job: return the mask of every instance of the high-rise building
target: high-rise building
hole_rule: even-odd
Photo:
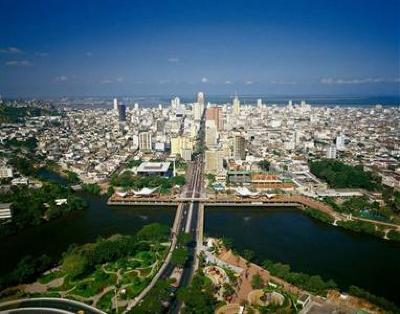
[[[214,121],[218,131],[224,130],[223,129],[223,119],[222,108],[220,107],[210,107],[206,109],[206,121]]]
[[[125,122],[126,120],[126,106],[123,104],[119,104],[117,105],[118,109],[118,114],[119,122]]]
[[[202,107],[204,110],[205,101],[205,97],[203,92],[198,92],[197,97],[197,103],[199,103]]]
[[[221,152],[217,150],[206,150],[205,153],[205,172],[215,174],[222,170],[223,170],[223,160]]]
[[[209,120],[211,121],[206,122],[205,142],[207,148],[215,148],[217,145],[218,134],[216,126],[214,122],[215,121]]]
[[[262,107],[262,99],[260,98],[258,99],[257,100],[257,107],[260,108]]]
[[[345,137],[342,135],[340,135],[336,137],[336,148],[338,151],[342,151],[345,150]]]
[[[337,154],[336,146],[334,145],[330,145],[327,150],[326,153],[326,158],[331,159],[336,159],[336,152]]]
[[[204,94],[203,92],[199,92],[197,95],[197,102],[193,104],[192,110],[193,108],[193,114],[194,120],[201,120],[204,110],[205,99]]]
[[[235,96],[233,100],[232,106],[233,114],[238,115],[240,114],[240,101],[238,97],[239,96]]]
[[[139,133],[139,149],[142,151],[151,151],[152,149],[152,136],[151,132],[143,132]]]
[[[172,109],[176,110],[177,109],[180,107],[180,99],[179,97],[175,97],[171,99],[171,105]]]
[[[113,107],[114,111],[118,112],[118,102],[117,98],[114,98],[113,101]]]
[[[246,157],[246,142],[244,137],[240,136],[235,136],[234,140],[233,151],[233,157],[237,160],[244,160]]]

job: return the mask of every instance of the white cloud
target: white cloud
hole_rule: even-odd
[[[270,82],[271,84],[280,85],[295,85],[298,83],[294,81],[289,81],[275,80],[271,80]]]
[[[358,84],[379,83],[388,83],[399,82],[399,78],[390,79],[378,78],[372,78],[352,79],[342,79],[326,78],[322,78],[320,82],[323,84],[332,85],[345,85]]]
[[[250,80],[246,81],[245,80],[245,85],[252,85],[254,82]]]
[[[202,83],[207,83],[208,81],[209,80],[205,77],[204,76],[201,80]]]
[[[64,75],[62,75],[57,77],[56,76],[56,81],[64,81],[68,80],[68,77]]]
[[[170,57],[172,58],[168,58],[167,61],[171,63],[177,63],[181,60],[179,58],[175,57]]]
[[[13,60],[5,62],[5,65],[10,66],[32,66],[33,64],[28,60]]]
[[[119,78],[111,79],[105,79],[99,82],[102,84],[107,84],[122,83],[124,82],[124,79],[121,77],[117,77]]]
[[[224,84],[229,85],[233,84],[232,83],[232,81],[228,80],[227,79],[224,83]]]
[[[0,48],[0,52],[3,53],[18,54],[23,52],[18,48],[14,47],[3,47],[5,48]]]
[[[47,52],[37,52],[36,51],[35,56],[41,57],[45,57],[49,55]]]

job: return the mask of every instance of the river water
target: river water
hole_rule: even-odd
[[[1,254],[0,263],[0,275],[11,271],[21,258],[26,255],[38,256],[45,254],[54,258],[59,258],[64,251],[73,243],[80,244],[94,241],[100,236],[106,237],[116,233],[125,234],[134,234],[145,225],[155,222],[161,223],[172,226],[175,213],[175,207],[152,207],[106,206],[106,197],[81,194],[85,199],[89,205],[88,209],[53,222],[47,223],[24,230],[13,236],[1,239],[0,244],[0,250]]]
[[[255,252],[257,260],[261,261],[266,258],[291,265],[293,271],[320,275],[325,279],[333,279],[343,290],[353,284],[400,304],[400,295],[397,288],[400,277],[400,245],[366,235],[346,231],[314,220],[306,216],[300,210],[285,208],[210,208],[205,211],[205,234],[216,237],[226,236],[232,239],[234,246],[241,250],[250,249]],[[22,257],[26,255],[38,256],[42,253],[57,259],[72,243],[81,244],[95,241],[98,236],[106,237],[116,233],[133,234],[146,224],[157,222],[172,226],[175,212],[175,207],[153,207],[107,206],[105,196],[94,196],[82,193],[89,205],[88,209],[59,220],[24,230],[13,236],[1,239],[0,244],[0,275],[10,272]],[[61,179],[45,172],[40,174],[61,184]]]
[[[240,250],[249,249],[254,251],[258,262],[266,258],[291,265],[293,271],[319,275],[325,279],[333,279],[341,289],[346,289],[351,285],[357,285],[377,295],[382,296],[400,305],[400,294],[398,288],[400,277],[400,244],[390,242],[366,235],[348,231],[319,222],[310,218],[297,209],[283,208],[276,209],[270,208],[216,208],[208,207],[205,212],[205,233],[210,236],[217,237],[225,236],[232,239],[234,247]]]

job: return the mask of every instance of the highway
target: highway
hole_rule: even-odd
[[[33,298],[31,299],[23,299],[5,302],[0,305],[0,313],[77,313],[81,311],[86,314],[104,314],[106,313],[91,306],[85,304],[81,302],[66,299],[56,298]]]

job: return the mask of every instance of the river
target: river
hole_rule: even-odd
[[[341,289],[346,289],[351,285],[357,285],[377,295],[382,296],[400,305],[400,295],[398,291],[398,283],[400,276],[400,244],[378,239],[368,235],[358,234],[325,224],[310,218],[297,209],[285,208],[214,208],[210,207],[205,209],[205,234],[215,237],[225,236],[232,239],[234,247],[240,250],[247,249],[253,250],[258,261],[268,258],[276,262],[281,262],[291,265],[293,271],[319,275],[325,279],[333,279]]]
[[[73,243],[80,244],[94,241],[100,236],[106,237],[116,233],[127,234],[134,234],[145,225],[155,222],[161,223],[172,226],[175,212],[175,207],[156,207],[151,208],[147,207],[111,206],[106,206],[106,197],[102,196],[96,196],[80,193],[88,203],[88,209],[75,213],[56,221],[47,223],[26,229],[13,236],[1,239],[0,244],[1,257],[0,260],[0,273],[1,275],[11,271],[21,258],[26,255],[38,256],[45,254],[54,258],[60,258],[62,253]]]
[[[325,279],[333,279],[343,290],[353,284],[400,304],[400,296],[397,287],[400,276],[400,244],[386,241],[362,234],[358,234],[315,221],[296,209],[284,208],[211,208],[206,208],[205,219],[205,234],[216,237],[225,236],[232,239],[235,247],[241,250],[246,248],[255,251],[257,260],[261,261],[266,258],[291,265],[293,271],[320,275]],[[175,212],[174,207],[150,207],[106,206],[106,197],[80,193],[88,203],[88,209],[49,223],[26,229],[13,236],[1,239],[0,244],[0,275],[10,272],[24,255],[40,256],[42,253],[57,259],[73,243],[80,244],[95,241],[98,236],[106,237],[116,233],[133,234],[146,224],[157,222],[172,226]],[[50,179],[62,183],[57,177],[42,173]]]

